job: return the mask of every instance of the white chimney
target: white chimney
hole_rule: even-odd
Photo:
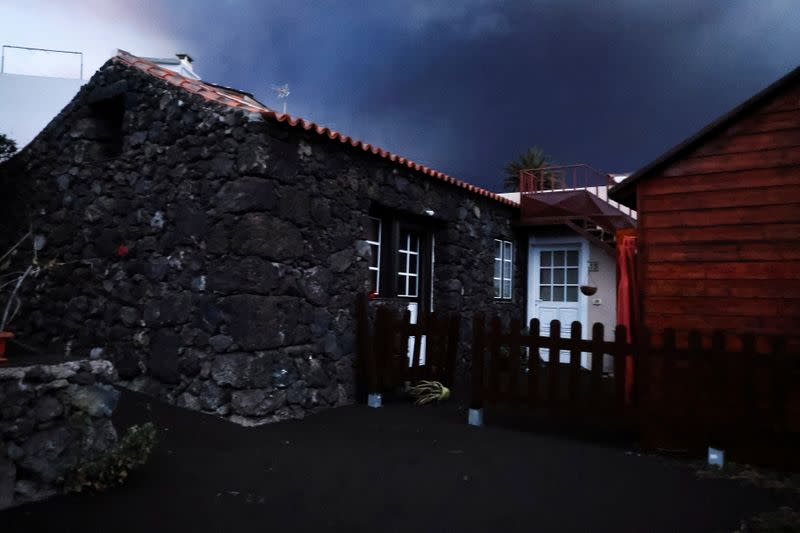
[[[154,58],[152,57],[144,58],[164,68],[166,68],[182,75],[196,80],[200,80],[200,76],[196,74],[193,68],[193,59],[188,53],[176,53],[176,59],[172,58]]]

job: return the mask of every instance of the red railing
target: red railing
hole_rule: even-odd
[[[519,192],[526,193],[570,189],[581,189],[590,187],[605,186],[613,184],[612,178],[607,174],[599,171],[586,164],[577,164],[575,165],[549,166],[533,169],[520,170],[519,181]]]

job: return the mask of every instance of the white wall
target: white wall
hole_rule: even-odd
[[[588,312],[589,329],[597,322],[604,324],[604,339],[613,341],[616,324],[616,289],[617,285],[616,260],[600,247],[596,245],[590,245],[590,261],[598,261],[598,272],[589,272],[589,283],[597,286],[598,290],[594,295],[586,297],[589,303]],[[603,370],[607,372],[613,372],[613,357],[605,355],[603,359]],[[595,303],[597,299],[601,300],[599,306]],[[586,336],[591,338],[591,332]]]
[[[599,287],[597,291],[593,296],[586,296],[588,304],[588,327],[592,327],[595,322],[603,323],[605,330],[605,339],[613,339],[613,332],[616,325],[616,294],[617,280],[615,259],[599,246],[590,243],[589,250],[589,261],[595,261],[598,265],[598,272],[588,272],[589,284]],[[599,305],[595,302],[599,300]]]
[[[85,82],[84,80],[2,73],[0,77],[0,132],[17,142],[18,148],[22,148],[32,140],[72,99]]]

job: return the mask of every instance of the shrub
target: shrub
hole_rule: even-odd
[[[99,457],[86,461],[79,461],[64,480],[64,488],[66,492],[81,492],[86,488],[97,491],[104,491],[112,487],[123,483],[131,470],[146,463],[156,441],[156,430],[153,424],[149,422],[140,426],[132,426],[115,446]]]

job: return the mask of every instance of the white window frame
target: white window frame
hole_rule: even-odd
[[[412,235],[412,231],[405,231],[406,235],[405,242],[399,243],[398,252],[399,256],[397,277],[398,276],[398,297],[410,297],[414,298],[418,297],[419,293],[420,253],[421,239],[421,235],[416,235],[416,250],[412,249],[411,245]],[[413,273],[411,270],[411,256],[417,256],[416,265],[416,269]],[[410,291],[412,277],[414,278],[413,293]],[[405,264],[403,264],[403,257],[405,257]],[[400,281],[401,277],[403,281]]]
[[[375,288],[375,294],[380,295],[381,267],[381,256],[382,234],[382,219],[375,217],[368,217],[372,220],[378,223],[377,232],[378,240],[374,241],[367,239],[366,241],[371,247],[371,251],[373,251],[377,248],[376,266],[368,266],[370,272],[375,272],[376,277]]]
[[[581,275],[580,254],[580,249],[575,249],[566,248],[564,249],[539,249],[538,266],[539,294],[536,296],[538,300],[545,302],[556,302],[571,303],[578,302],[580,298],[579,288]],[[564,253],[563,265],[555,265],[555,254]],[[550,255],[549,263],[546,265],[542,265],[542,255],[546,253]],[[573,265],[569,261],[569,253],[575,253],[576,261]],[[569,275],[570,271],[575,271],[575,282],[569,282]],[[556,271],[563,272],[563,277],[558,283],[556,280]],[[542,297],[541,292],[544,288],[548,288],[548,299]],[[562,292],[560,300],[555,298],[557,288],[560,288]],[[542,273],[548,272],[549,281],[544,283]],[[570,299],[570,293],[571,289],[574,293],[574,299]]]
[[[513,300],[513,242],[494,238],[495,248],[494,268],[496,273],[498,263],[500,264],[499,273],[499,277],[493,274],[493,289],[499,282],[499,295],[496,291],[493,299],[500,300]]]

